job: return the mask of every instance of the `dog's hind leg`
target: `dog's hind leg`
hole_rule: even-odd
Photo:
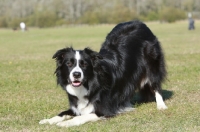
[[[162,110],[167,109],[167,106],[166,106],[160,93],[156,90],[155,91],[155,96],[157,105],[157,109]]]
[[[166,109],[167,109],[167,107],[164,102],[163,99],[162,95],[161,94],[161,86],[155,83],[151,84],[148,82],[146,84],[142,85],[141,90],[140,88],[140,93],[142,98],[144,102],[147,102],[152,101],[152,97],[155,96],[157,107],[157,109],[161,110]]]
[[[141,86],[140,93],[142,101],[141,99],[141,101],[147,103],[145,102],[149,102],[153,101],[154,93],[154,91],[152,90],[150,85],[149,84],[145,84],[145,86],[144,84],[142,88]]]
[[[164,102],[163,99],[161,92],[162,89],[160,84],[158,83],[154,83],[150,86],[153,86],[151,88],[154,92],[156,101],[157,107],[158,110],[162,110],[167,109],[167,107]]]

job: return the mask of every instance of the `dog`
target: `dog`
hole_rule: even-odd
[[[165,79],[167,74],[166,69],[164,55],[160,44],[157,38],[145,24],[139,21],[131,21],[117,24],[107,36],[99,52],[94,51],[89,48],[85,48],[84,50],[75,50],[71,47],[58,50],[52,57],[56,60],[57,66],[55,73],[57,77],[57,83],[67,92],[70,108],[67,110],[62,112],[53,118],[41,120],[39,124],[55,124],[62,127],[78,126],[87,122],[100,120],[115,116],[120,113],[134,110],[131,101],[136,91],[140,92],[141,96],[145,102],[150,101],[152,96],[156,98],[157,109],[168,109],[164,102],[161,94],[162,90],[161,85]]]

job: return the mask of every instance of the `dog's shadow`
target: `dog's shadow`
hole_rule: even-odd
[[[137,94],[136,92],[131,102],[133,105],[137,105],[138,106],[144,103],[153,102],[155,102],[155,100],[156,102],[155,97],[153,97],[147,102],[141,99],[143,98],[141,97],[140,93],[137,92]],[[173,95],[174,94],[173,91],[166,90],[162,90],[163,101],[164,100],[166,100],[170,99]]]

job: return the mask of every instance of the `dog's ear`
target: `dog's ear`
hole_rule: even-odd
[[[103,70],[101,65],[102,63],[100,60],[104,59],[103,58],[99,53],[88,48],[86,48],[85,47],[84,52],[90,56],[90,58],[94,71],[98,73]]]
[[[65,49],[61,49],[56,52],[53,56],[52,59],[56,59],[63,58],[64,54],[66,53],[66,49],[64,48]]]
[[[65,49],[61,49],[56,52],[53,56],[52,59],[55,59],[57,64],[57,68],[60,68],[58,67],[62,66],[65,54],[68,52],[72,51],[74,49],[72,48],[63,48]],[[56,69],[56,71],[57,71],[57,70]]]
[[[65,49],[61,49],[56,52],[53,56],[52,59],[61,60],[63,59],[65,54],[69,51],[74,50],[71,48],[63,48]]]
[[[88,48],[86,48],[85,47],[84,52],[89,55],[92,62],[93,63],[98,60],[103,59],[103,58],[99,53]]]

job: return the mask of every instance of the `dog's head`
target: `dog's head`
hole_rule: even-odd
[[[72,48],[66,48],[59,50],[53,55],[53,59],[56,59],[57,64],[57,68],[55,72],[57,76],[57,81],[63,88],[67,85],[69,84],[73,86],[74,87],[79,87],[82,85],[87,86],[87,81],[93,77],[93,68],[91,59],[92,55],[93,54],[97,53],[87,48],[83,50],[75,50]]]

